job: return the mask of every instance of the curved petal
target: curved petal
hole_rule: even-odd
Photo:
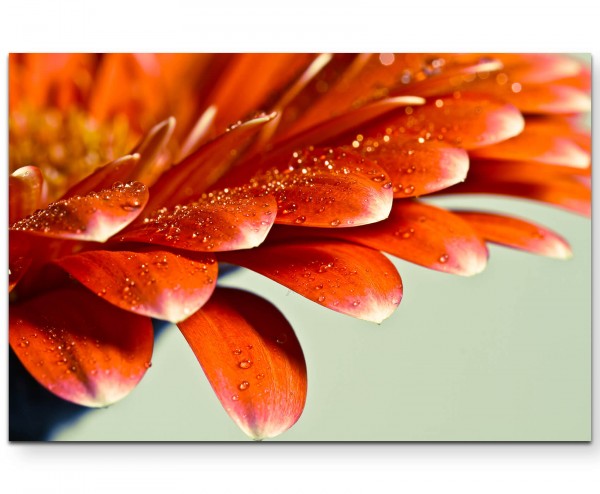
[[[419,138],[421,143],[428,140],[439,141],[467,149],[473,149],[494,144],[518,135],[524,129],[524,120],[520,112],[512,105],[485,95],[455,92],[453,96],[447,96],[428,101],[425,105],[412,108],[403,115],[394,117],[364,132],[366,136],[389,135],[391,139],[402,138],[407,135]]]
[[[491,213],[468,211],[454,211],[454,214],[465,220],[486,240],[492,242],[537,254],[562,259],[572,257],[572,252],[566,240],[555,233],[543,227],[517,218]]]
[[[479,158],[528,161],[580,168],[586,168],[590,165],[591,159],[590,152],[580,146],[577,141],[581,137],[568,129],[564,123],[548,119],[534,120],[528,119],[523,132],[517,136],[502,142],[472,151],[472,156]]]
[[[66,288],[53,291],[10,308],[9,319],[9,335],[10,345],[26,368],[37,381],[53,393],[66,400],[89,407],[103,407],[122,399],[137,385],[150,365],[153,345],[153,331],[150,319],[123,311],[103,301],[83,288]]]
[[[8,261],[9,275],[9,293],[15,287],[32,264],[33,259],[31,251],[31,242],[23,241],[13,232],[9,232],[9,257]]]
[[[443,209],[419,202],[418,201],[395,201],[390,217],[386,221],[361,227],[341,230],[322,230],[312,229],[300,232],[296,229],[277,227],[270,236],[274,241],[285,239],[289,242],[296,238],[335,238],[359,244],[379,250],[405,260],[435,270],[465,276],[470,276],[480,273],[486,266],[488,254],[485,243],[473,227],[456,215]]]
[[[385,133],[374,138],[364,138],[360,141],[354,141],[353,147],[357,148],[365,157],[381,166],[391,176],[393,187],[393,194],[395,198],[404,198],[420,196],[442,190],[465,180],[469,167],[469,156],[465,150],[440,143],[396,136],[392,138]]]
[[[301,347],[290,325],[281,313],[267,301],[250,293],[229,289],[218,289],[210,301],[199,311],[178,325],[196,356],[222,405],[234,421],[246,434],[255,439],[262,439],[277,436],[291,427],[301,415],[306,398],[307,388],[306,367]]]
[[[275,117],[275,114],[263,115],[233,126],[229,130],[203,146],[166,172],[151,189],[151,196],[147,210],[152,211],[164,207],[172,207],[179,204],[184,204],[196,200],[224,174],[228,171],[235,160],[262,128]],[[234,185],[229,181],[223,188]]]
[[[393,200],[392,185],[384,170],[353,152],[341,149],[311,150],[294,153],[288,167],[282,170],[274,169],[252,179],[251,184],[256,189],[273,195],[277,201],[278,213],[275,222],[281,224],[290,224],[321,227],[346,227],[372,223],[386,218],[389,214]]]
[[[119,237],[119,241],[134,241],[169,246],[192,251],[211,252],[252,248],[262,243],[276,218],[277,205],[274,197],[262,194],[258,195],[252,190],[237,188],[206,194],[201,201],[177,207],[169,211],[165,208],[159,210],[142,222],[135,225]]]
[[[61,258],[54,262],[89,289],[112,304],[134,313],[173,322],[181,321],[203,306],[211,295],[216,285],[218,270],[214,255],[190,253],[182,254],[161,250],[144,249],[136,252],[124,251],[91,251]]]
[[[176,124],[175,118],[171,117],[150,128],[150,130],[135,147],[130,154],[139,154],[140,158],[137,163],[128,180],[137,180],[151,187],[169,163],[166,159],[167,146],[173,134]]]
[[[61,201],[72,197],[85,195],[95,191],[111,188],[116,182],[126,182],[131,175],[141,157],[138,153],[121,157],[102,166],[97,169],[90,175],[73,185],[61,198]]]
[[[18,169],[9,176],[9,225],[31,214],[39,208],[41,204],[44,181],[42,173],[38,167],[32,166],[26,166]]]
[[[362,319],[379,323],[391,315],[401,301],[402,295],[402,282],[393,264],[381,253],[366,247],[343,242],[322,240],[310,242],[299,240],[295,243],[262,246],[254,250],[243,253],[235,252],[223,253],[219,258],[255,271],[330,309]]]
[[[521,86],[519,83],[514,83],[510,86],[513,90],[506,90],[503,95],[504,98],[525,113],[534,114],[567,114],[591,111],[591,98],[587,93],[579,89],[565,85],[553,84],[525,84]]]
[[[146,187],[137,181],[125,184],[118,182],[110,189],[90,193],[85,196],[76,196],[50,204],[46,209],[40,210],[28,217],[12,225],[11,230],[22,231],[39,236],[67,239],[103,242],[132,222],[141,212],[148,199],[148,192]]]

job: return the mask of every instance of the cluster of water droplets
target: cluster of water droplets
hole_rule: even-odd
[[[98,215],[105,215],[111,219],[117,216],[123,216],[141,210],[145,203],[146,186],[139,182],[132,182],[124,184],[120,182],[116,182],[111,189],[107,189],[99,192],[92,192],[84,196],[77,196],[51,203],[47,208],[38,210],[28,217],[18,221],[12,226],[13,230],[63,234],[84,234],[88,227],[89,220],[94,217],[96,222]]]

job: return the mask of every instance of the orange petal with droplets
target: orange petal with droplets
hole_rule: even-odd
[[[9,319],[9,335],[10,345],[31,375],[46,388],[63,399],[89,407],[104,407],[122,399],[137,385],[150,365],[153,346],[153,331],[150,319],[126,312],[103,301],[83,288],[65,288],[53,291],[10,308]]]
[[[474,150],[471,154],[475,157],[502,160],[532,161],[536,162],[580,168],[586,168],[590,165],[591,159],[590,152],[580,146],[577,141],[581,138],[579,134],[570,131],[564,122],[547,119],[527,119],[524,132],[512,138],[494,145]]]
[[[257,440],[277,436],[291,427],[300,417],[306,400],[307,386],[306,367],[301,347],[290,325],[281,313],[267,301],[250,293],[229,289],[218,289],[208,303],[199,311],[178,325],[196,356],[221,403],[230,416],[247,435]]]
[[[286,239],[290,242],[295,238],[333,238],[353,242],[385,252],[405,260],[439,271],[465,276],[477,275],[485,268],[488,258],[486,245],[475,230],[467,222],[446,210],[416,201],[396,201],[389,219],[378,223],[361,227],[341,230],[322,230],[312,229],[300,232],[295,229],[278,227],[270,234],[274,241]]]
[[[492,213],[463,211],[454,211],[454,214],[468,222],[485,240],[507,246],[537,254],[561,259],[565,259],[573,256],[567,241],[555,233],[541,226],[516,218]]]
[[[138,181],[126,184],[117,183],[110,189],[90,193],[85,196],[76,196],[50,204],[46,209],[38,211],[32,215],[12,225],[11,230],[24,231],[34,235],[65,239],[103,242],[132,222],[141,212],[148,199],[148,189]]]
[[[139,153],[121,157],[97,169],[90,175],[73,185],[61,198],[62,200],[77,196],[82,196],[98,190],[109,189],[117,182],[126,182],[131,175],[136,167],[140,157]]]
[[[223,175],[228,171],[238,155],[243,151],[264,125],[276,116],[272,114],[267,116],[261,116],[244,122],[235,126],[212,141],[202,146],[183,161],[173,167],[163,175],[151,189],[151,198],[147,209],[151,211],[164,207],[170,207],[180,204],[184,204],[196,200]],[[234,185],[228,181],[222,188]]]
[[[370,136],[387,134],[392,138],[405,138],[405,135],[414,136],[422,141],[433,140],[468,149],[473,149],[494,144],[518,135],[524,129],[524,119],[520,113],[513,105],[481,95],[467,94],[461,95],[457,93],[456,97],[451,96],[437,98],[422,106],[411,108],[407,114],[391,118],[371,129],[366,129],[363,134]]]
[[[408,139],[397,136],[393,138],[385,134],[372,138],[364,138],[360,143],[356,141],[359,150],[365,158],[378,164],[389,174],[392,180],[394,197],[399,198],[413,197],[431,193],[444,189],[465,180],[469,167],[469,156],[465,150],[441,143],[430,141],[421,142],[413,138]]]
[[[40,207],[44,182],[43,176],[39,168],[34,166],[26,166],[18,169],[9,176],[9,225],[31,214]]]
[[[277,209],[277,205],[274,196],[258,194],[248,189],[235,188],[209,194],[200,201],[171,209],[163,208],[133,226],[117,239],[121,241],[134,241],[168,246],[192,251],[215,252],[228,250],[247,249],[260,245],[264,240],[275,220]]]
[[[402,281],[393,264],[381,253],[366,247],[335,241],[324,241],[304,242],[299,239],[297,243],[262,246],[254,250],[243,253],[231,252],[221,254],[219,258],[255,271],[330,309],[362,319],[379,323],[391,315],[402,299]]]
[[[218,271],[214,256],[209,254],[186,253],[182,254],[161,250],[143,249],[135,252],[123,251],[90,251],[59,259],[54,262],[100,297],[121,308],[138,314],[173,322],[181,321],[196,311],[208,300],[215,288]]]
[[[392,183],[383,169],[349,150],[331,149],[329,150],[314,150],[295,153],[286,168],[272,170],[256,177],[251,182],[254,188],[273,195],[277,199],[278,214],[275,222],[281,224],[292,224],[304,226],[329,227],[346,227],[372,223],[387,218],[393,202]]]

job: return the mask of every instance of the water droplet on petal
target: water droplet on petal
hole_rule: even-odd
[[[239,399],[239,395],[235,394],[233,395],[232,395],[231,399],[234,401],[238,401]]]
[[[439,257],[439,262],[441,263],[445,263],[449,260],[449,256],[448,254],[444,254]]]
[[[247,369],[251,367],[253,364],[251,360],[244,360],[239,362],[239,367],[243,369]]]
[[[242,350],[238,348],[232,351],[234,352],[231,352],[235,355],[240,355],[242,352]]]
[[[250,385],[248,381],[243,381],[239,384],[238,388],[243,391],[248,389]]]

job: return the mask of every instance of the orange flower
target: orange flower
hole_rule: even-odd
[[[550,55],[433,55],[415,54],[343,55],[61,55],[11,56],[10,285],[14,295],[10,310],[10,346],[39,383],[63,399],[88,406],[105,406],[122,398],[141,380],[151,361],[153,338],[151,318],[174,321],[188,341],[223,406],[245,433],[254,438],[274,437],[291,427],[301,415],[306,397],[306,369],[301,347],[289,323],[275,307],[257,295],[216,286],[220,261],[249,268],[332,310],[377,323],[391,315],[402,299],[402,280],[382,251],[437,271],[469,276],[485,269],[488,241],[561,259],[571,254],[567,242],[546,228],[502,214],[443,210],[420,200],[420,196],[469,193],[504,194],[541,201],[583,214],[590,211],[590,137],[577,116],[589,110],[589,72],[573,59]]]

